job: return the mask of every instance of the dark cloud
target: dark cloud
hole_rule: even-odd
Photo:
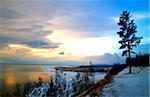
[[[50,34],[54,32],[52,31],[45,31],[47,30],[44,31],[40,30],[42,31],[37,31],[31,32],[34,34],[38,36],[45,36]]]
[[[35,35],[35,36],[28,39],[20,37],[14,36],[0,36],[0,46],[1,48],[8,45],[9,44],[24,44],[30,47],[35,48],[59,48],[57,47],[61,44],[60,43],[56,43],[51,41],[44,38],[40,35],[38,36],[39,35]],[[47,33],[46,31],[45,33]]]
[[[29,47],[36,48],[58,48],[58,45],[60,44],[56,43],[52,43],[54,42],[49,43],[44,41],[38,40],[34,41],[32,41],[21,43],[24,44],[25,44],[29,46]]]
[[[9,9],[8,9],[1,7],[2,8],[0,14],[1,19],[2,18],[11,19],[17,19],[23,17],[25,16],[23,15],[22,14],[17,12],[17,11]]]
[[[31,35],[32,32],[33,34],[36,33],[34,32],[35,29],[30,27],[20,27],[21,28],[9,27],[9,26],[6,26],[1,29],[1,31],[7,32],[7,34],[4,35],[9,37],[14,37],[13,34],[17,36],[17,35],[21,35],[22,34],[24,37],[25,35],[30,34]],[[0,35],[2,34],[0,33]],[[8,34],[9,33],[9,34]]]
[[[3,42],[6,43],[18,41],[16,39],[8,36],[7,37],[3,36],[0,36],[0,40],[2,44]]]
[[[21,40],[17,38],[14,38],[10,36],[0,36],[0,48],[1,48],[8,45],[8,44],[12,43],[16,44],[20,42],[19,41],[21,42]]]
[[[57,48],[59,44],[57,43],[52,42],[45,38],[48,35],[52,33],[53,33],[53,31],[43,30],[45,24],[40,21],[37,20],[31,17],[28,17],[25,16],[28,15],[28,11],[24,11],[18,8],[16,9],[14,5],[18,4],[16,3],[12,2],[13,4],[10,3],[10,6],[8,6],[10,1],[8,0],[8,2],[4,0],[3,3],[3,4],[7,5],[7,7],[5,6],[1,9],[0,16],[3,20],[2,24],[0,31],[1,29],[0,38],[0,46],[1,48],[8,45],[9,44],[24,44],[30,46],[28,47],[39,48]],[[24,8],[27,9],[27,7]],[[27,17],[23,18],[21,17]],[[24,5],[23,3],[22,6]]]
[[[31,24],[30,26],[36,29],[40,29],[44,28],[44,25],[42,24]],[[34,23],[34,22],[33,21],[33,23]]]
[[[60,52],[59,55],[64,55],[65,53],[64,52]]]
[[[21,23],[17,21],[6,21],[8,22],[4,21],[3,25],[2,23],[3,27],[1,27],[1,29],[6,30],[10,32],[21,32],[19,33],[23,32],[27,32],[28,33],[37,31],[41,31],[42,33],[41,29],[45,26],[43,25],[37,25],[39,24],[33,25],[29,23],[31,22]]]
[[[12,31],[19,32],[28,32],[29,33],[34,31],[34,28],[26,27],[22,27],[24,28],[13,28],[9,29]]]
[[[28,25],[28,23],[24,25],[22,24],[16,27],[16,26],[7,25],[5,26],[1,29],[2,33],[0,33],[0,46],[1,48],[9,44],[25,44],[31,47],[36,48],[57,48],[59,44],[57,43],[52,42],[45,38],[48,35],[54,32],[50,30],[43,30],[41,29],[45,26],[41,24],[38,24],[37,22],[32,24],[30,22]],[[7,33],[4,33],[5,32]]]
[[[29,34],[30,34],[31,37],[31,35],[33,36],[40,37],[38,36],[42,37],[40,36],[45,36],[49,34],[53,33],[53,31],[47,30],[43,30],[32,27],[25,27],[17,28],[13,28],[7,27],[9,28],[6,27],[4,28],[12,32],[18,34],[16,33],[20,34],[18,33],[23,33],[24,35]]]

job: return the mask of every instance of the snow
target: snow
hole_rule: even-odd
[[[107,73],[97,72],[96,71],[94,78],[94,80],[95,82],[99,80],[103,79],[106,74]]]
[[[99,80],[103,79],[106,74],[107,73],[97,72],[93,74],[95,75],[92,76],[92,79],[95,81],[93,82],[97,82]],[[77,75],[77,72],[64,72],[65,76],[67,80],[65,81],[70,82],[72,79],[73,78]]]
[[[50,88],[49,84],[41,84],[43,85],[37,88],[36,86],[31,92],[28,92],[30,93],[25,96],[27,97],[46,97],[46,93],[47,93],[49,88]]]
[[[106,88],[104,88],[103,97],[149,97],[149,87],[150,89],[149,82],[149,70],[148,66],[147,68],[138,68],[140,67],[136,68],[135,67],[131,70],[133,70],[133,73],[132,74],[128,74],[128,68],[127,68],[118,74],[114,79],[112,83],[106,86]]]
[[[66,96],[67,95],[66,93],[68,92],[70,96],[67,97],[70,97],[72,94],[72,90],[73,92],[72,87],[72,83],[73,81],[71,80],[74,80],[76,75],[79,73],[75,72],[66,72],[66,71],[64,72],[60,70],[59,72],[59,70],[54,73],[56,73],[54,77],[56,77],[53,79],[55,79],[54,81],[57,86],[59,86],[59,90],[60,88]],[[27,97],[46,97],[46,93],[47,93],[49,88],[50,88],[49,84],[45,84],[47,83],[44,84],[41,86],[33,88],[26,96]],[[95,72],[97,73],[91,74],[93,75],[89,77],[95,82],[97,82],[99,80],[103,79],[106,74],[107,73],[101,73]],[[44,71],[51,71],[52,73],[53,69],[49,70],[51,69],[46,67],[42,69],[46,70]],[[81,79],[82,81],[82,77],[81,76],[78,80],[80,81]],[[59,92],[61,91],[57,91],[56,90],[57,94],[61,94]],[[64,87],[66,84],[66,88]],[[65,82],[67,83],[64,83]]]
[[[117,75],[116,75],[111,83],[105,86],[102,93],[102,97],[149,97],[149,87],[150,89],[149,82],[149,67],[145,68],[135,67],[132,68],[133,73],[132,74],[128,74],[128,69],[130,68],[127,68],[122,71]],[[47,85],[42,85],[41,87],[33,89],[27,96],[28,97],[32,97],[36,95],[37,97],[37,95],[40,97],[45,96],[47,91],[49,88],[49,86]],[[71,91],[70,87],[71,83],[70,83],[77,74],[77,72],[63,72],[62,74],[61,72],[61,77],[63,77],[67,80],[65,80],[67,83],[67,89],[69,89]],[[95,82],[99,80],[103,79],[106,74],[107,73],[100,73],[96,72],[93,76],[95,76],[91,78],[95,81],[93,82]],[[52,68],[45,67],[44,70],[45,71],[50,72],[54,72],[56,71]],[[61,82],[60,80],[59,82]],[[38,95],[42,95],[40,96]]]
[[[51,69],[49,66],[45,66],[41,69],[43,69],[43,71],[48,72],[56,72],[56,70],[55,69],[51,67]]]

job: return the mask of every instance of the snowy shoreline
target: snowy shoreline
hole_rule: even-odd
[[[137,67],[133,67],[133,72],[132,74],[128,74],[128,68],[127,68],[122,71],[116,76],[114,78],[112,82],[103,89],[104,93],[103,91],[103,97],[149,97],[149,91],[150,93],[149,88],[150,88],[149,83],[149,67],[143,68]]]
[[[149,67],[144,68],[142,67],[132,67],[133,73],[131,74],[128,73],[128,68],[125,69],[115,76],[114,77],[111,83],[104,85],[104,86],[102,90],[102,97],[148,97],[149,95]],[[65,81],[68,83],[70,83],[71,79],[76,75],[76,72],[69,72],[65,71],[63,75],[64,76],[65,76],[67,80]],[[94,79],[95,82],[99,81],[104,78],[105,74],[100,73],[96,73]],[[43,90],[43,88],[47,90],[48,90],[48,88],[44,86],[40,89],[42,89],[41,93]],[[29,96],[30,97],[29,94],[27,97]],[[101,92],[100,90],[99,92]]]

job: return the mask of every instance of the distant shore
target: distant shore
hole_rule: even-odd
[[[54,69],[59,70],[70,72],[106,72],[111,68],[109,67],[113,67],[111,66],[113,65],[107,66],[102,65],[102,66],[97,65],[93,66],[95,65],[91,66],[86,66],[72,67],[57,67]]]
[[[112,66],[113,67],[117,65],[86,65],[88,66],[84,66],[72,67],[57,67],[54,69],[59,70],[70,72],[108,72]],[[124,64],[119,64],[122,65]]]
[[[59,70],[70,72],[107,72],[108,70],[109,69],[97,68],[97,69],[89,67],[81,67],[83,68],[75,67],[57,67],[54,69]]]

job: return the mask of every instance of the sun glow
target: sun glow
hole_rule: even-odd
[[[89,56],[98,55],[102,55],[107,52],[112,52],[113,50],[113,46],[118,44],[117,43],[114,38],[113,40],[112,37],[88,37],[90,38],[86,37],[86,38],[83,36],[72,34],[68,32],[62,31],[55,31],[55,32],[51,34],[46,37],[47,38],[52,41],[56,42],[60,42],[63,44],[59,45],[60,50],[64,52],[66,54],[74,56]]]
[[[104,53],[113,51],[113,45],[117,44],[116,43],[116,41],[111,39],[108,37],[105,37],[101,38],[87,38],[75,40],[66,42],[60,46],[65,50],[63,51],[65,51],[70,53],[74,55],[82,56],[86,56],[99,55],[103,55]]]
[[[21,55],[21,57],[25,57],[25,56],[29,57],[34,56],[49,57],[54,57],[58,56],[59,51],[60,53],[60,48],[48,48],[50,49],[42,48],[33,48],[26,46],[28,45],[16,44],[9,44],[9,46],[4,48],[3,53],[8,53],[6,52],[10,51],[12,55]]]
[[[16,82],[14,73],[12,69],[11,70],[11,66],[7,71],[6,78],[6,83],[10,85],[14,85]]]
[[[10,44],[9,47],[12,48],[18,48],[23,46],[19,44],[18,44]]]
[[[23,57],[33,57],[37,56],[45,58],[62,58],[66,59],[71,58],[78,58],[86,56],[88,56],[103,55],[104,53],[111,52],[113,53],[114,51],[113,47],[117,45],[118,45],[117,41],[111,37],[86,37],[86,38],[83,36],[72,34],[68,32],[62,31],[55,31],[55,32],[45,37],[51,41],[58,43],[61,43],[58,48],[33,48],[26,46],[28,45],[14,44],[9,44],[9,48],[11,48],[13,49],[9,49],[13,52],[13,56],[15,54],[21,55]],[[20,49],[26,49],[24,50],[20,50],[23,51],[22,54],[18,54],[19,50]]]
[[[83,35],[76,32],[72,33],[74,32],[71,33],[70,31],[66,30],[55,30],[53,33],[45,37],[48,39],[55,42],[65,43],[66,42],[78,39],[83,38]]]

